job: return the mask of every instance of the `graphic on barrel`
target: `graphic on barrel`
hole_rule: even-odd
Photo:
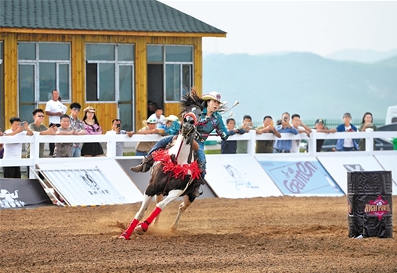
[[[391,171],[355,171],[353,172],[348,172],[348,207],[349,237],[357,237],[361,235],[365,237],[392,238],[392,186]]]

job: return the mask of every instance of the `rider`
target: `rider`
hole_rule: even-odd
[[[224,124],[221,116],[218,111],[221,105],[221,94],[217,92],[211,92],[208,94],[203,95],[201,99],[204,101],[204,108],[198,122],[197,129],[198,133],[196,139],[199,145],[199,150],[197,151],[198,159],[197,159],[202,175],[203,181],[206,171],[206,162],[204,148],[204,144],[210,133],[215,129],[217,133],[220,137],[221,135],[222,140],[226,140],[228,137],[227,129]],[[141,164],[130,168],[135,172],[147,172],[153,164],[152,152],[160,148],[165,148],[171,141],[172,143],[173,136],[163,137],[160,141],[159,140],[156,144],[144,159]]]

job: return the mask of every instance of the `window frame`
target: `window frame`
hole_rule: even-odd
[[[179,103],[183,95],[183,66],[185,65],[189,65],[190,67],[190,76],[191,86],[194,86],[194,46],[192,45],[178,45],[166,44],[164,45],[163,46],[163,80],[164,78],[163,87],[164,93],[163,95],[164,99],[164,103]],[[166,67],[168,64],[175,65],[179,65],[180,74],[179,87],[179,100],[167,100],[167,91],[166,87],[167,87]],[[174,61],[166,61],[166,50],[167,46],[178,47],[190,47],[192,50],[191,62],[181,61],[176,62]]]
[[[120,100],[120,89],[119,83],[120,79],[119,70],[119,66],[132,66],[132,75],[135,82],[135,57],[136,43],[94,43],[90,42],[85,44],[85,76],[86,82],[85,99],[87,103],[118,103]],[[114,64],[115,69],[114,70],[114,100],[88,100],[87,91],[87,64],[97,64],[97,73],[96,78],[97,86],[96,95],[99,99],[100,92],[100,88],[99,67],[101,63],[104,64]],[[108,60],[87,60],[87,45],[114,45],[114,52],[115,60],[112,61]],[[118,61],[118,45],[131,45],[133,50],[133,56],[132,61]],[[132,89],[132,100],[134,100],[135,88],[135,84],[133,84]]]
[[[71,103],[71,91],[72,87],[71,74],[71,42],[38,42],[18,41],[18,46],[20,43],[29,44],[35,44],[35,60],[25,60],[19,59],[19,49],[17,54],[18,68],[20,64],[21,65],[34,65],[34,78],[35,76],[34,95],[35,102],[38,106],[38,104],[43,104],[48,102],[48,100],[43,100],[45,101],[40,100],[40,63],[51,63],[55,64],[56,70],[55,68],[56,86],[53,88],[59,90],[59,65],[64,64],[68,65],[68,80],[69,84],[68,93],[68,99],[62,98],[62,102]],[[39,50],[40,44],[65,44],[69,45],[69,60],[39,60]],[[18,103],[19,101],[19,79],[18,81]]]

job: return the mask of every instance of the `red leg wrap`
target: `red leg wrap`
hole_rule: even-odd
[[[150,215],[145,221],[145,223],[146,221],[148,225],[150,225],[152,221],[156,218],[161,211],[161,208],[157,207],[156,207]]]
[[[129,239],[133,231],[139,222],[137,219],[133,219],[133,220],[130,224],[126,231],[123,232],[120,236],[120,237],[124,237],[126,240],[130,240]]]

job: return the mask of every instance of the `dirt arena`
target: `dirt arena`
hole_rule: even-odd
[[[319,198],[270,197],[270,198],[238,199],[197,199],[182,218],[178,232],[172,233],[169,228],[175,216],[179,202],[172,203],[162,212],[160,222],[157,226],[151,225],[149,231],[143,236],[133,235],[129,241],[116,239],[132,218],[140,204],[116,206],[81,208],[65,208],[53,206],[28,209],[12,209],[0,210],[0,272],[260,272],[397,272],[396,221],[396,210],[394,210],[394,238],[384,239],[375,238],[355,239],[348,238],[347,215],[347,198]],[[392,202],[397,203],[397,197]]]

